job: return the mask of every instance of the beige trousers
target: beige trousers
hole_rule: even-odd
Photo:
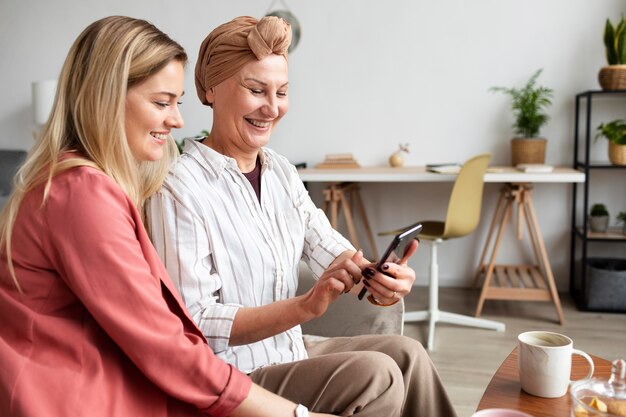
[[[304,404],[312,411],[329,413],[342,416],[377,417],[455,417],[456,413],[448,398],[441,381],[427,353],[420,343],[404,336],[388,335],[369,335],[367,336],[330,338],[315,345],[308,350],[309,359],[261,368],[249,374],[254,382],[275,393],[298,403]]]

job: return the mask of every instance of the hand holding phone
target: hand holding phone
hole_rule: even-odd
[[[409,227],[396,235],[385,251],[385,253],[377,263],[375,268],[382,273],[382,265],[387,262],[397,263],[404,257],[409,243],[418,236],[422,229],[422,224],[416,224]],[[363,288],[359,294],[357,299],[361,300],[367,292],[367,288]]]

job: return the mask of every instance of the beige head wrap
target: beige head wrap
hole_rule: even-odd
[[[198,96],[203,104],[210,105],[206,99],[206,91],[234,75],[248,63],[254,60],[260,60],[271,54],[283,55],[287,60],[287,51],[291,41],[291,27],[285,20],[272,16],[266,16],[260,20],[247,16],[242,16],[219,26],[208,35],[201,45],[195,69],[195,82]]]

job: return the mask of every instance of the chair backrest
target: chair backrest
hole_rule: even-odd
[[[13,178],[19,167],[25,159],[27,152],[22,150],[0,150],[0,196],[4,196],[9,195],[12,189],[13,182]]]
[[[472,232],[479,224],[484,184],[484,176],[492,154],[482,154],[472,158],[465,162],[461,168],[453,187],[448,205],[443,236],[444,239],[464,236]]]

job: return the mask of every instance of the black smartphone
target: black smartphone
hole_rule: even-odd
[[[422,229],[422,225],[418,223],[409,227],[396,235],[385,251],[383,255],[376,265],[376,269],[382,273],[382,265],[387,262],[397,263],[404,256],[407,246],[413,239],[417,238]],[[367,292],[367,288],[364,287],[358,295],[358,299],[361,300]]]

